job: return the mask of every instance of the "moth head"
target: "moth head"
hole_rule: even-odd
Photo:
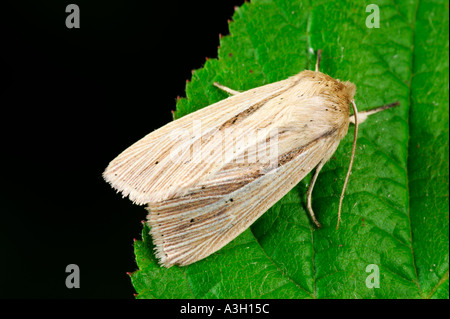
[[[338,105],[340,109],[344,111],[346,118],[350,115],[351,104],[354,98],[356,91],[356,85],[351,82],[347,81],[343,82],[338,79],[334,79],[330,77],[328,83],[332,88],[331,92],[327,91],[329,100]]]
[[[328,76],[326,76],[327,81],[325,85],[331,87],[331,92],[332,99],[337,99],[340,104],[348,106],[350,110],[351,103],[354,99],[356,91],[356,85],[351,82],[347,81],[340,81],[339,79],[335,79]]]
[[[354,99],[354,98],[356,91],[356,85],[351,82],[347,81],[343,82],[341,82],[343,86],[342,87],[342,93],[344,97],[348,102],[350,104]]]
[[[356,91],[356,85],[348,81],[340,81],[339,79],[335,79],[328,75],[324,73],[317,71],[311,71],[307,70],[301,72],[298,76],[299,80],[306,81],[310,89],[309,92],[313,95],[320,95],[325,97],[331,101],[329,102],[337,103],[341,105],[346,105],[349,109],[352,100],[353,102]],[[304,85],[305,81],[301,84]]]

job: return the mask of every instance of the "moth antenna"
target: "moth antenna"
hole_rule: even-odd
[[[354,114],[354,125],[355,123],[354,137],[352,151],[350,162],[347,174],[345,180],[344,184],[340,198],[338,213],[338,220],[336,230],[337,228],[338,230],[341,217],[341,213],[343,200],[345,192],[351,172],[355,155],[357,139],[358,127],[358,111],[355,103],[353,99],[352,103]]]
[[[321,59],[321,55],[322,51],[320,48],[317,52],[317,58],[315,68],[315,72],[319,72],[320,65]]]

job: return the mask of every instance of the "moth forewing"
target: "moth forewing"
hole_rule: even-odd
[[[156,248],[156,254],[164,266],[187,265],[206,257],[221,248],[241,233],[290,190],[316,166],[325,162],[330,158],[347,132],[349,121],[349,106],[355,93],[355,86],[351,83],[338,81],[320,72],[304,71],[288,79],[240,93],[170,123],[143,138],[113,160],[104,173],[105,179],[115,188],[138,204],[148,204],[148,221]],[[178,147],[181,151],[179,157],[170,156],[171,151]],[[276,142],[275,152],[270,142],[275,136]],[[174,131],[178,132],[178,138],[170,138]],[[193,123],[198,121],[201,125],[200,131]],[[241,139],[246,139],[247,143],[239,144]],[[202,155],[195,158],[199,149]]]
[[[232,183],[224,182],[221,170],[212,178],[203,181],[201,186],[192,189],[188,194],[162,202],[150,203],[148,207],[149,211],[148,220],[157,250],[157,256],[166,267],[176,264],[181,265],[187,265],[203,258],[220,249],[246,229],[269,208],[279,200],[325,157],[330,150],[334,151],[338,144],[332,135],[317,139],[308,144],[294,149],[291,154],[285,153],[280,158],[280,165],[264,174],[258,172],[263,170],[255,164],[256,169],[248,168],[239,174],[235,174],[238,164],[225,166],[223,170],[232,174]]]
[[[236,124],[235,118],[244,118],[244,115],[255,111],[258,106],[287,90],[293,85],[293,80],[290,78],[283,81],[277,82],[233,96],[196,111],[170,123],[149,134],[131,146],[114,159],[108,166],[103,174],[105,179],[111,186],[130,198],[134,203],[140,205],[163,200],[182,192],[181,190],[196,184],[198,179],[211,169],[202,163],[188,159],[184,161],[172,159],[176,149],[181,149],[187,152],[197,143],[207,142],[209,137],[214,137],[219,131],[223,132],[225,128],[230,127]],[[201,123],[203,133],[208,133],[208,136],[202,135],[195,135],[193,125],[194,121]],[[208,157],[208,163],[215,163],[219,159]],[[213,144],[206,144],[201,147],[207,151]],[[222,155],[217,153],[217,157]]]

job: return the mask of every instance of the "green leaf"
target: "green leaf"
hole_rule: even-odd
[[[449,130],[448,1],[372,1],[380,7],[380,28],[366,28],[366,3],[359,1],[256,0],[237,9],[230,25],[230,35],[223,37],[217,59],[208,60],[202,69],[196,70],[186,88],[187,98],[178,100],[176,118],[228,97],[211,84],[215,81],[237,90],[245,90],[284,79],[305,69],[313,69],[316,49],[323,49],[321,71],[339,79],[353,81],[357,86],[356,103],[361,111],[398,100],[402,106],[372,116],[360,126],[357,155],[344,202],[341,228],[336,230],[339,196],[350,158],[353,134],[351,129],[333,157],[322,170],[313,194],[313,207],[324,228],[317,229],[313,226],[305,209],[305,197],[308,179],[304,180],[267,212],[249,229],[221,250],[205,259],[186,267],[161,268],[156,262],[148,227],[144,225],[143,240],[135,243],[136,260],[139,269],[130,276],[139,298],[449,298],[449,229],[448,174]],[[368,288],[365,281],[372,272],[366,272],[367,266],[375,264],[379,268],[380,288]]]

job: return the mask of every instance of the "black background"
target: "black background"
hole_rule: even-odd
[[[144,1],[118,0],[74,1],[3,1],[1,8],[1,42],[2,64],[0,73],[3,79],[0,98],[1,161],[0,218],[0,298],[133,298],[134,289],[126,272],[136,270],[132,238],[139,238],[146,210],[117,195],[103,180],[101,174],[109,162],[124,149],[153,130],[170,121],[177,96],[184,96],[185,81],[191,77],[191,70],[202,67],[206,57],[216,58],[219,34],[228,35],[227,19],[231,19],[236,5],[241,5],[244,1]],[[80,7],[80,29],[69,29],[65,27],[66,5],[74,3]],[[67,289],[65,284],[67,264],[77,264],[80,268],[80,289]]]

